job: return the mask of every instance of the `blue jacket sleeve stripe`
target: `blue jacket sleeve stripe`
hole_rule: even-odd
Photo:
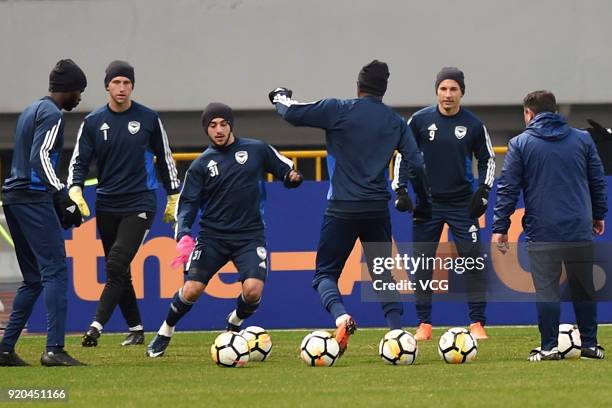
[[[177,189],[180,183],[178,178],[178,174],[169,144],[167,134],[163,125],[160,119],[158,118],[159,125],[161,130],[164,152],[164,157],[165,161],[168,168],[168,172],[170,180],[170,184],[172,189]]]
[[[402,160],[403,159],[402,154],[398,152],[395,158],[394,167],[394,175],[391,186],[394,191],[401,187],[406,187],[405,184],[400,183],[400,171]],[[409,127],[411,123],[412,119],[412,117],[411,116],[405,124]]]
[[[394,164],[394,175],[392,183],[392,188],[395,192],[396,191],[400,185],[399,175],[400,165],[402,160],[402,156],[401,153],[397,153]]]
[[[57,135],[58,134],[61,122],[61,117],[56,125],[55,125],[46,133],[44,141],[39,152],[41,163],[47,179],[49,180],[49,183],[59,191],[64,187],[63,185],[57,177],[53,168],[50,158],[49,153],[55,143]]]
[[[74,182],[75,165],[79,155],[79,147],[84,125],[84,121],[79,128],[75,145],[69,166],[69,172],[67,182],[67,186],[73,186]]]
[[[267,146],[273,151],[277,158],[287,165],[292,169],[293,169],[293,164],[294,164],[292,160],[280,154],[273,146],[269,145]]]
[[[487,166],[487,170],[484,182],[489,188],[493,187],[494,178],[495,174],[495,156],[491,142],[490,137],[487,130],[483,124],[483,129],[485,137],[486,146],[490,157],[488,159]]]

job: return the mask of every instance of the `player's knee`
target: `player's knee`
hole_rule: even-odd
[[[112,285],[123,286],[127,285],[128,281],[128,272],[125,270],[120,270],[116,268],[107,268],[107,284]]]
[[[186,281],[183,287],[182,296],[189,302],[196,302],[203,292],[205,288],[204,284],[198,281]]]
[[[41,282],[58,281],[67,281],[67,267],[64,259],[57,259],[59,260],[54,260],[41,266],[40,270],[41,276]]]
[[[123,275],[125,279],[130,272],[129,267],[132,260],[132,254],[117,245],[115,245],[111,250],[108,255],[106,265],[107,273],[111,273],[116,276]]]
[[[264,286],[264,282],[257,279],[248,279],[243,282],[242,289],[242,296],[246,303],[257,303],[261,298]]]
[[[258,289],[252,288],[247,290],[243,290],[243,297],[246,303],[257,303],[261,298],[262,291]]]

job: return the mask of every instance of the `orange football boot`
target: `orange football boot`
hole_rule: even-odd
[[[424,341],[431,340],[432,338],[432,325],[430,324],[424,323],[420,323],[414,336],[417,341]]]
[[[339,345],[340,351],[338,356],[342,356],[346,350],[348,346],[348,342],[350,337],[356,330],[356,324],[352,317],[348,316],[338,327],[335,334],[335,338]]]
[[[478,340],[488,339],[488,336],[483,325],[479,322],[475,322],[475,323],[470,324],[469,329],[470,332],[475,339]]]

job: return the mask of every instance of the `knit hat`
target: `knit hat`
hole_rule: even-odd
[[[49,92],[60,92],[83,91],[87,85],[87,80],[84,73],[78,65],[72,59],[61,59],[55,66],[49,74]]]
[[[135,79],[134,68],[130,64],[124,61],[116,60],[111,62],[108,66],[105,71],[105,75],[104,82],[105,88],[107,88],[112,79],[119,76],[125,77],[129,79],[132,83],[133,88],[135,83]]]
[[[358,78],[358,86],[359,90],[376,96],[382,96],[386,93],[388,79],[390,74],[387,64],[378,60],[374,60],[363,67],[359,73]]]
[[[456,67],[443,67],[436,77],[435,87],[436,93],[439,85],[443,80],[450,79],[456,81],[459,85],[463,96],[465,94],[465,90],[464,73]]]
[[[230,124],[230,128],[234,131],[234,115],[232,110],[229,106],[222,103],[214,102],[207,105],[201,116],[203,128],[206,130],[211,121],[216,118],[222,118]]]

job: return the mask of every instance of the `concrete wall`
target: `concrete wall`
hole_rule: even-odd
[[[71,57],[84,68],[91,83],[78,110],[88,111],[104,103],[106,99],[102,83],[105,66],[113,59],[126,59],[136,67],[135,99],[161,111],[198,111],[211,100],[221,100],[239,109],[268,109],[267,91],[278,84],[293,87],[297,98],[307,101],[330,96],[348,97],[353,96],[357,72],[363,64],[375,57],[390,63],[391,76],[387,102],[395,106],[422,106],[433,101],[433,78],[442,65],[457,65],[465,70],[467,86],[466,103],[472,105],[509,105],[519,103],[526,92],[538,88],[550,88],[563,103],[608,103],[612,97],[612,83],[606,79],[612,71],[611,35],[612,1],[606,0],[505,0],[424,1],[284,0],[123,0],[86,1],[82,0],[0,0],[0,112],[17,112],[46,91],[48,71],[60,57]]]

